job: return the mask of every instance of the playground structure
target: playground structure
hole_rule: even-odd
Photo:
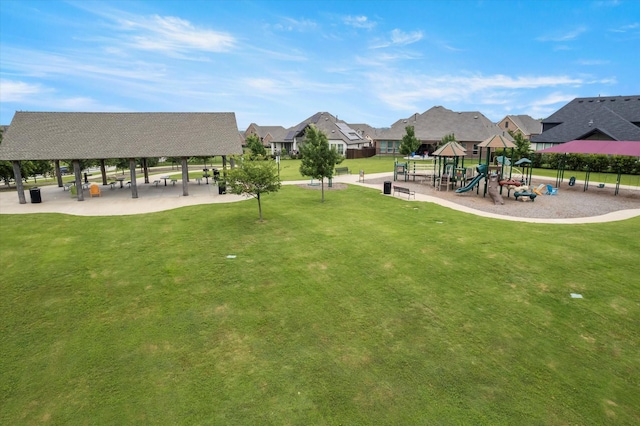
[[[456,193],[462,193],[467,192],[473,189],[474,187],[479,186],[480,182],[484,179],[486,179],[487,173],[488,168],[486,164],[480,164],[475,168],[478,174],[474,177],[472,177],[470,181],[464,186],[455,190]]]
[[[498,179],[498,174],[493,173],[489,176],[488,183],[488,192],[490,196],[496,205],[501,204],[499,205],[504,205],[504,199],[500,193]]]

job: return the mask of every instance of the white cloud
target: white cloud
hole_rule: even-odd
[[[588,66],[606,65],[610,63],[611,62],[607,60],[603,60],[591,59],[592,60],[584,59],[580,59],[582,60],[577,60],[575,63],[579,65]]]
[[[174,52],[198,51],[203,52],[226,52],[235,47],[236,41],[234,37],[227,33],[196,27],[188,21],[180,18],[170,16],[166,17],[155,15],[149,18],[139,17],[132,19],[120,20],[121,29],[131,34],[131,38],[123,41],[129,46],[137,49],[158,51],[167,53]]]
[[[343,22],[347,25],[357,28],[370,29],[374,28],[377,24],[376,22],[369,20],[367,16],[347,16],[343,18]]]
[[[564,42],[574,40],[580,35],[587,31],[586,27],[579,27],[575,29],[567,32],[544,35],[537,38],[538,41],[547,42]]]
[[[314,21],[306,19],[296,19],[287,17],[283,17],[281,22],[274,25],[274,28],[281,31],[292,31],[303,32],[314,31],[318,28],[318,24]]]
[[[421,31],[415,31],[407,33],[397,29],[391,31],[389,39],[384,40],[373,45],[374,46],[370,47],[374,49],[387,47],[392,46],[402,46],[412,44],[421,40],[424,36]]]
[[[0,79],[0,97],[3,103],[12,102],[21,102],[26,100],[35,95],[48,91],[38,84],[32,84],[14,80]]]
[[[495,105],[513,103],[513,100],[534,90],[546,89],[558,87],[579,87],[589,84],[606,84],[609,80],[588,81],[584,79],[562,75],[533,76],[481,75],[442,75],[438,76],[409,74],[396,70],[370,72],[368,76],[372,86],[376,88],[379,98],[393,109],[406,110],[415,110],[425,103],[462,102],[480,105],[488,104]]]
[[[622,26],[617,28],[613,28],[609,29],[609,31],[619,33],[626,33],[631,31],[638,30],[640,29],[640,23],[636,22],[631,24]]]

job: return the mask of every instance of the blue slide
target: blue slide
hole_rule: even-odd
[[[463,193],[473,189],[476,185],[478,185],[481,180],[486,177],[486,173],[482,173],[474,177],[472,181],[464,187],[456,189],[455,193]]]

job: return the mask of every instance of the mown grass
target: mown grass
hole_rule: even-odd
[[[257,205],[252,201],[191,207],[147,215],[116,217],[76,217],[55,214],[0,216],[0,339],[0,424],[134,424],[637,424],[640,420],[640,331],[639,238],[640,218],[607,224],[554,226],[506,222],[471,216],[430,204],[402,201],[359,187],[329,192],[322,204],[318,192],[288,186],[262,200],[266,223],[257,223]],[[571,292],[583,294],[584,299],[570,299]]]

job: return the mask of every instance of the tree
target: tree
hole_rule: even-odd
[[[304,176],[310,177],[321,181],[322,199],[324,203],[324,178],[332,178],[335,166],[343,161],[343,156],[339,154],[335,148],[330,148],[327,136],[314,125],[312,123],[306,130],[304,142],[300,147],[300,151],[302,158],[300,168],[300,173]]]
[[[406,133],[403,137],[399,148],[401,155],[409,156],[413,153],[420,147],[421,143],[415,135],[414,127],[412,126],[405,127]]]
[[[235,194],[252,196],[258,200],[259,217],[261,223],[263,220],[261,202],[261,195],[276,192],[280,189],[281,184],[279,178],[275,161],[271,159],[266,160],[262,157],[257,157],[253,160],[247,160],[240,162],[240,165],[228,171],[226,181],[229,191]]]
[[[512,137],[516,146],[513,150],[513,162],[520,160],[522,158],[529,158],[531,153],[530,144],[529,140],[525,138],[525,137],[522,133],[518,132],[509,131],[509,133]],[[496,155],[500,155],[508,157],[512,156],[510,147],[509,149],[502,149],[496,150]]]
[[[451,134],[448,134],[442,137],[440,143],[439,141],[438,147],[440,147],[450,142],[454,142],[456,141],[455,136],[452,132]]]
[[[246,138],[246,142],[247,146],[251,151],[251,158],[254,158],[258,156],[266,156],[266,150],[263,144],[258,135],[252,134]]]

